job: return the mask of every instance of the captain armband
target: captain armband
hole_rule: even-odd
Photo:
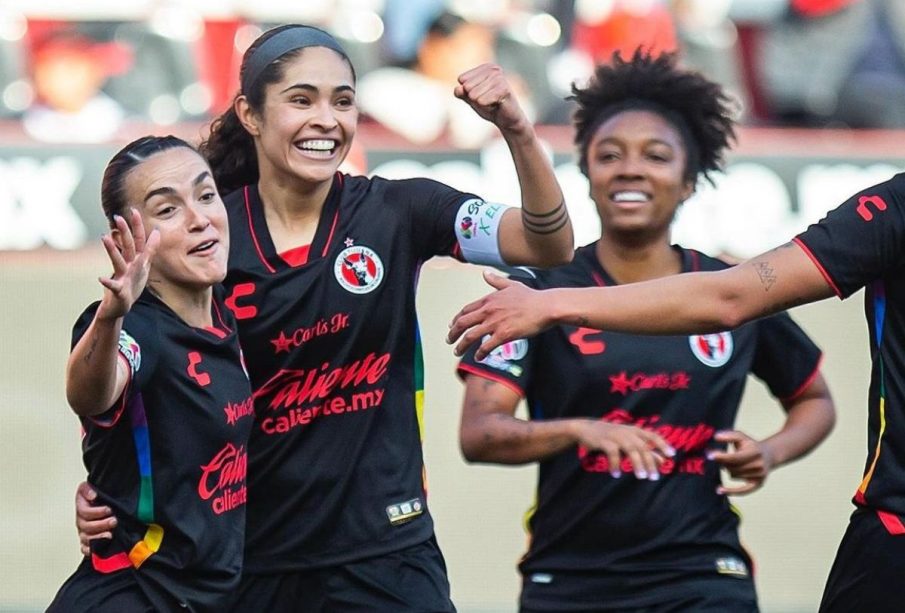
[[[498,236],[500,222],[506,210],[513,208],[506,205],[488,202],[477,198],[464,201],[458,211],[455,224],[456,237],[464,260],[470,263],[497,266],[505,265],[500,252]]]

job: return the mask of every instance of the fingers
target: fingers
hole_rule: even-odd
[[[124,259],[112,237],[109,234],[102,236],[101,240],[113,267],[115,277],[120,277],[125,273],[127,266],[126,260]]]
[[[749,480],[744,483],[737,486],[719,486],[717,489],[717,493],[721,495],[744,495],[753,492],[761,486],[763,482],[756,480]]]
[[[131,262],[135,257],[135,244],[132,233],[127,223],[124,218],[115,214],[114,219],[116,227],[120,234],[122,245],[122,256],[126,262]]]
[[[513,337],[510,333],[502,331],[496,326],[496,330],[488,329],[488,332],[477,337],[483,339],[475,354],[476,360],[482,360],[496,348],[513,339]],[[486,329],[490,326],[484,326]],[[480,330],[477,327],[475,331]]]
[[[135,208],[131,208],[131,227],[133,230],[133,234],[135,249],[137,253],[142,253],[145,246],[145,233],[140,213]]]
[[[146,261],[151,261],[157,253],[161,240],[160,231],[156,228],[154,228],[149,235],[145,244],[143,254]]]
[[[487,284],[496,289],[499,290],[518,284],[519,283],[507,277],[506,277],[485,269],[482,274],[484,279]]]
[[[116,517],[109,517],[104,519],[95,521],[77,521],[77,525],[79,534],[80,541],[88,541],[96,539],[113,539],[112,531],[117,525]]]

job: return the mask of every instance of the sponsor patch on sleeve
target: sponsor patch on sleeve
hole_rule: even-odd
[[[131,374],[133,378],[140,368],[141,362],[141,352],[139,344],[123,328],[120,332],[118,345],[119,353],[126,359],[130,366]]]
[[[469,263],[500,266],[505,264],[500,253],[498,241],[498,234],[500,221],[505,211],[511,207],[502,204],[492,203],[479,199],[471,199],[463,202],[458,211],[455,224],[456,237],[464,259]]]
[[[506,372],[513,376],[518,377],[523,373],[524,369],[519,363],[528,353],[529,343],[528,339],[516,339],[516,340],[505,343],[492,350],[487,356],[478,362],[501,371]],[[483,340],[486,340],[486,335]]]

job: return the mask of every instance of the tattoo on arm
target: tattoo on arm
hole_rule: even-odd
[[[765,291],[769,291],[776,282],[777,278],[773,268],[768,261],[755,262],[755,268]]]
[[[86,363],[90,363],[92,357],[95,350],[97,346],[98,340],[97,336],[94,336],[91,341],[91,343],[82,360]]]

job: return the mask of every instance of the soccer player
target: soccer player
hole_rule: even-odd
[[[900,611],[905,594],[900,568],[905,558],[905,480],[905,361],[901,358],[905,340],[905,252],[905,175],[901,174],[855,194],[788,243],[723,271],[691,273],[641,283],[600,288],[533,290],[520,283],[488,275],[487,280],[500,291],[465,306],[455,318],[447,338],[460,354],[472,343],[481,342],[476,354],[479,359],[500,344],[534,334],[556,323],[633,333],[666,334],[704,333],[727,330],[781,310],[834,296],[846,298],[864,287],[872,366],[868,400],[868,451],[863,477],[853,496],[855,509],[830,571],[820,607],[823,613],[862,611],[881,613]]]
[[[530,545],[519,566],[523,579],[521,611],[597,611],[610,610],[748,612],[758,610],[750,558],[738,540],[738,518],[725,495],[751,492],[761,486],[771,470],[807,453],[831,431],[835,411],[819,369],[820,351],[785,313],[732,330],[700,335],[644,337],[574,325],[558,325],[533,338],[510,341],[479,361],[469,352],[458,367],[466,385],[460,436],[463,453],[469,461],[515,464],[540,461],[536,506],[529,517]],[[601,239],[577,250],[572,263],[548,270],[529,270],[528,287],[606,287],[693,271],[726,269],[726,263],[670,243],[670,226],[677,210],[702,178],[719,169],[733,131],[730,107],[720,87],[697,74],[676,68],[673,56],[636,52],[629,61],[616,56],[611,65],[601,65],[588,87],[574,89],[579,166],[588,179],[602,227]],[[788,415],[779,432],[759,442],[732,428],[749,371],[765,381]],[[599,442],[601,433],[630,424],[661,434],[677,453],[657,468],[620,459]],[[744,481],[740,486],[721,486],[720,467]],[[513,417],[521,397],[527,398],[530,421]]]
[[[113,266],[113,277],[99,279],[104,288],[103,299],[88,307],[75,326],[66,379],[67,398],[84,426],[83,458],[98,501],[112,509],[118,520],[109,540],[92,540],[90,554],[61,588],[49,610],[55,612],[85,612],[220,611],[230,606],[241,575],[245,523],[247,442],[253,423],[250,385],[242,364],[233,315],[214,298],[214,288],[226,275],[229,240],[226,213],[207,163],[192,146],[173,136],[139,138],[113,156],[104,173],[101,204],[113,230],[102,240]]]
[[[415,289],[421,264],[434,255],[452,255],[469,262],[551,265],[571,259],[573,233],[551,165],[498,67],[484,64],[462,75],[455,94],[499,128],[512,153],[522,189],[522,210],[486,201],[425,178],[400,181],[344,175],[336,171],[349,150],[356,129],[355,74],[346,54],[333,36],[313,27],[290,25],[267,31],[246,51],[240,73],[241,89],[232,109],[216,120],[203,149],[223,190],[230,219],[231,245],[226,302],[235,314],[255,396],[256,420],[249,446],[249,495],[245,572],[236,610],[313,611],[372,610],[453,611],[443,558],[436,543],[426,498],[420,437],[424,377],[415,308]],[[654,455],[645,445],[636,453]]]

